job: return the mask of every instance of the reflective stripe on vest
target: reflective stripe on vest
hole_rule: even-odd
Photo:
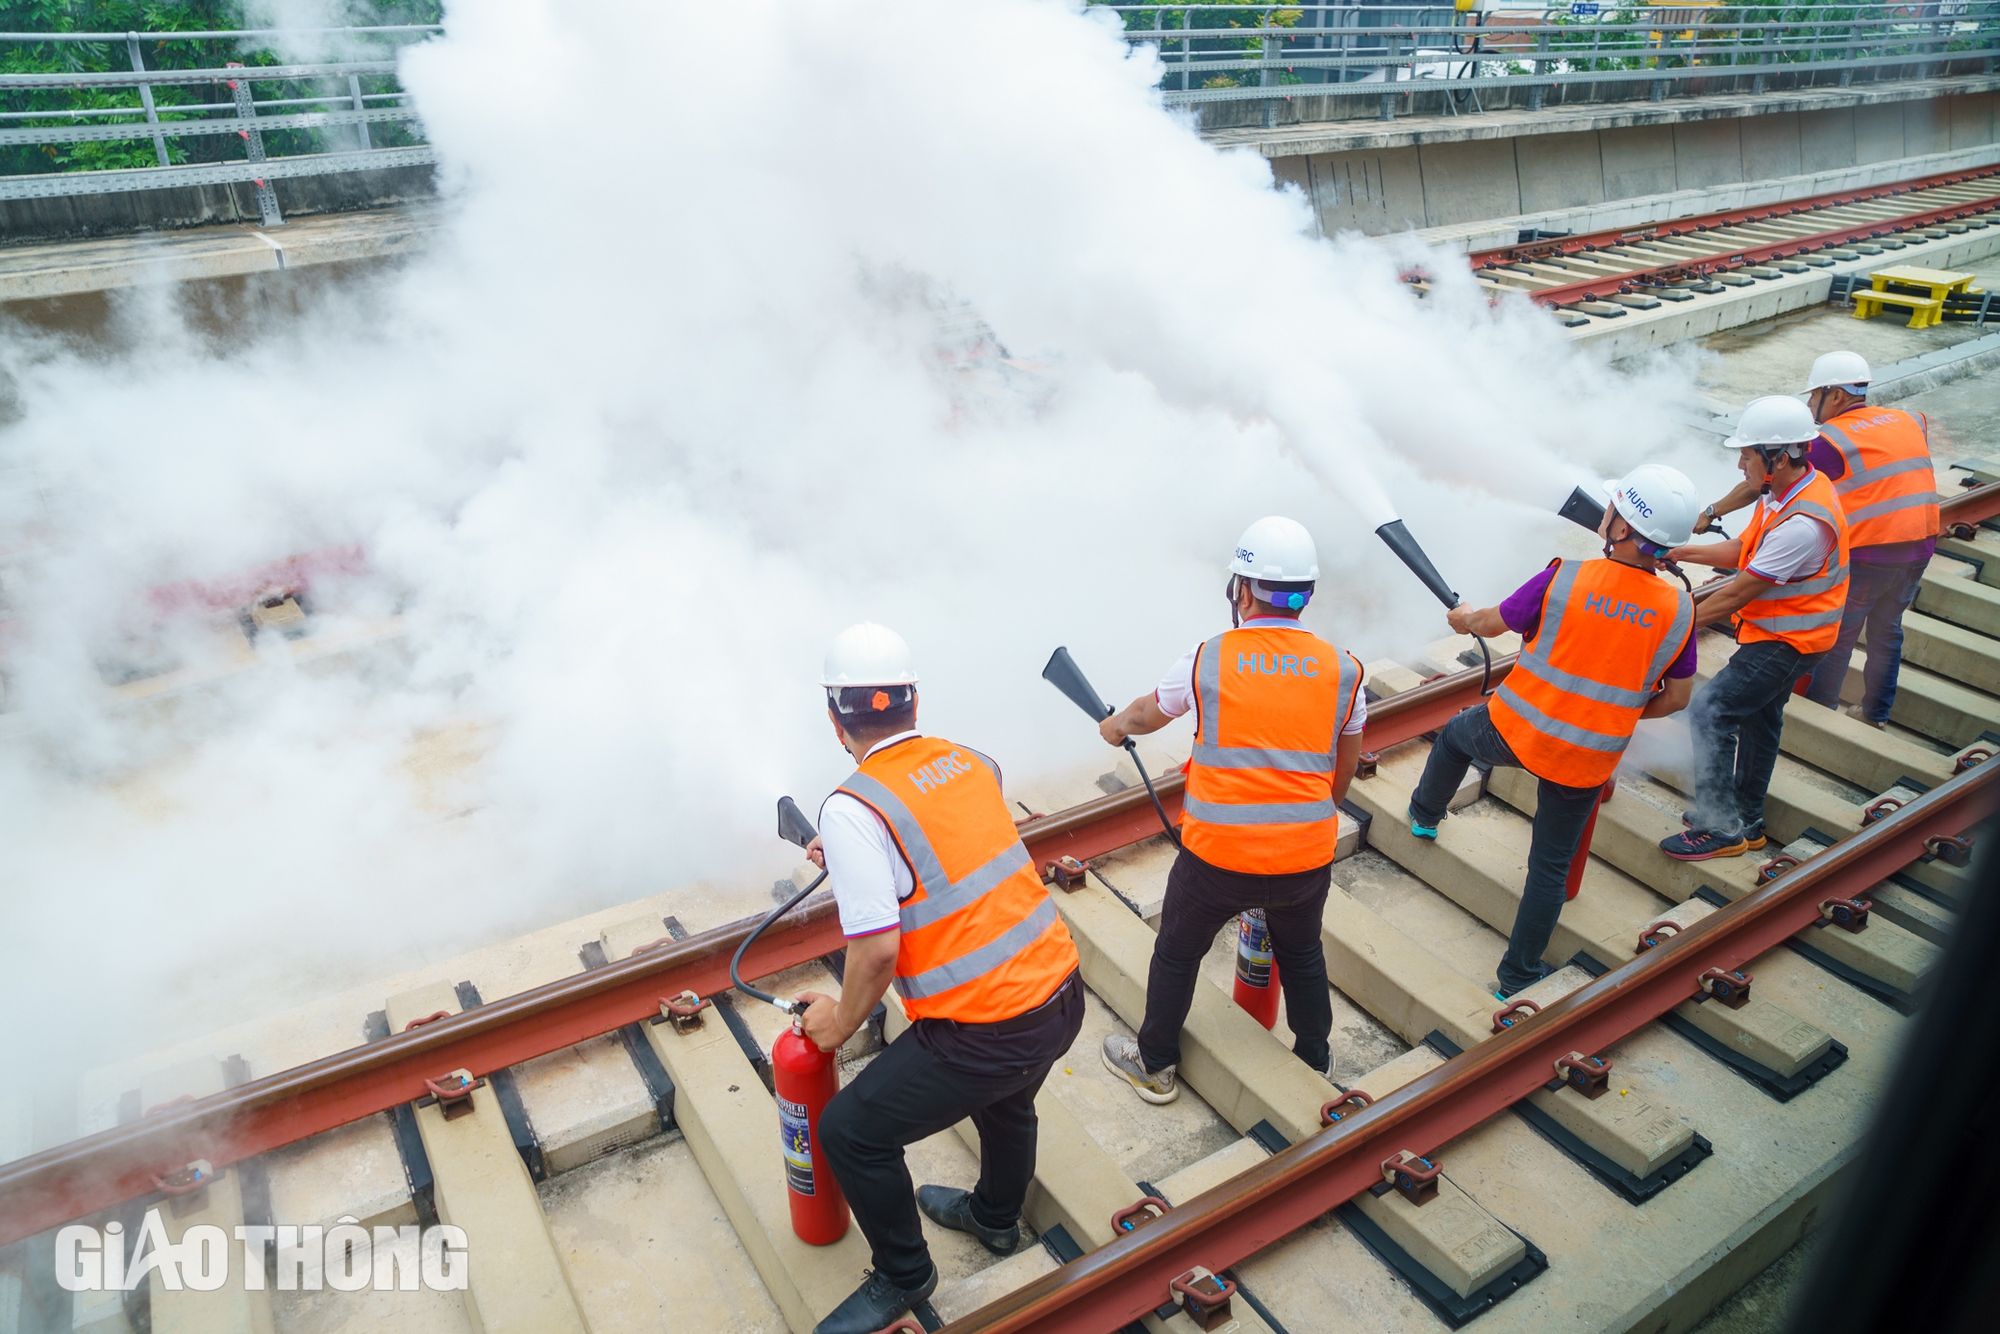
[[[1340,733],[1349,719],[1362,673],[1353,656],[1300,629],[1250,626],[1214,637],[1198,650],[1194,682],[1200,719],[1183,798],[1183,842],[1190,852],[1222,868],[1268,875],[1310,869],[1331,861],[1339,830],[1331,783]],[[1311,747],[1268,744],[1276,739],[1311,739]],[[1224,744],[1230,738],[1266,744]],[[1225,694],[1244,694],[1225,705]],[[1226,692],[1225,674],[1237,684]]]
[[[948,1018],[967,1023],[992,1022],[1022,1013],[1045,1000],[1077,964],[1076,951],[1016,832],[999,789],[999,768],[981,753],[932,738],[915,738],[871,755],[838,790],[865,803],[884,820],[911,871],[915,889],[899,910],[900,941],[894,984],[911,1018]]]
[[[1835,644],[1844,609],[1849,571],[1849,530],[1827,476],[1815,469],[1780,511],[1772,512],[1760,502],[1743,536],[1740,565],[1750,571],[1764,536],[1795,515],[1804,514],[1827,524],[1835,534],[1836,544],[1817,573],[1804,579],[1774,585],[1770,592],[1750,602],[1739,613],[1738,643],[1783,640],[1801,653],[1824,652]]]
[[[1857,407],[1820,426],[1822,436],[1842,454],[1848,472],[1834,487],[1847,521],[1849,548],[1923,540],[1938,533],[1940,524],[1935,471],[1928,447],[1927,426],[1922,416],[1893,409]]]
[[[1695,618],[1692,600],[1685,591],[1643,571],[1607,559],[1559,561],[1544,597],[1540,622],[1489,706],[1489,716],[1524,766],[1538,777],[1573,788],[1597,785],[1610,778],[1654,689],[1685,646]],[[1614,641],[1596,615],[1606,606],[1625,643]]]

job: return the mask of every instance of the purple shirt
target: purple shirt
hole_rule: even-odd
[[[1849,553],[1850,562],[1869,564],[1900,564],[1929,560],[1936,550],[1936,537],[1913,541],[1852,547]],[[1847,475],[1846,461],[1838,449],[1822,436],[1815,438],[1807,448],[1807,461],[1831,481],[1836,483]]]
[[[1558,567],[1552,564],[1534,576],[1500,604],[1499,611],[1505,625],[1526,640],[1532,638],[1539,625],[1546,593]],[[1697,666],[1696,634],[1691,630],[1683,648],[1665,674],[1667,678],[1680,679],[1694,676]]]

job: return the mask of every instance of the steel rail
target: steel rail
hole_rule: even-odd
[[[1476,267],[1574,254],[1616,246],[1631,246],[1683,237],[1725,227],[1771,221],[1796,220],[1816,211],[1853,204],[1889,201],[1901,195],[2000,177],[2000,167],[1985,167],[1806,197],[1794,201],[1721,211],[1641,226],[1608,229],[1471,252],[1467,258]],[[1880,227],[1901,219],[1891,219],[1876,223]]]
[[[629,959],[525,991],[415,1030],[348,1050],[0,1166],[0,1246],[152,1191],[155,1176],[201,1157],[220,1167],[373,1115],[423,1095],[425,1080],[462,1067],[480,1076],[656,1015],[660,999],[689,989],[706,996],[728,987],[728,959],[757,920],[751,917]],[[1019,824],[1023,841],[1038,867],[1067,855],[1086,860],[1151,837],[1158,829],[1143,787],[1134,787],[1049,815],[1032,815]],[[1363,745],[1376,752],[1435,730],[1480,699],[1481,671],[1468,668],[1371,705]],[[830,897],[808,905],[761,936],[746,958],[746,974],[764,977],[836,950],[844,943]],[[1968,490],[1943,502],[1944,521],[1977,523],[2000,513],[2000,482]],[[1171,772],[1154,783],[1170,814],[1178,815],[1185,779]],[[1490,680],[1503,681],[1518,655],[1495,658]],[[1815,867],[1848,846],[1845,842],[1805,865]]]
[[[1802,255],[1884,235],[1915,229],[2000,209],[2000,179],[1985,196],[1893,217],[1863,221],[1804,236],[1734,248],[1712,255],[1669,259],[1659,264],[1538,289],[1513,288],[1540,305],[1562,305],[1628,291],[1650,279],[1661,280],[1681,275],[1693,276]],[[1657,242],[1682,237],[1696,239],[1706,232],[1752,221],[1748,217],[1707,227],[1679,223],[1647,239]],[[1760,220],[1793,216],[1791,210],[1767,209]],[[1645,245],[1646,240],[1622,241],[1624,245]],[[1813,201],[1800,201],[1801,208]]]
[[[1168,1301],[1170,1280],[1198,1264],[1218,1272],[1275,1243],[1381,1180],[1381,1162],[1403,1150],[1427,1155],[1550,1082],[1557,1059],[1575,1051],[1598,1054],[1679,1004],[1703,994],[1697,979],[1709,968],[1738,969],[1821,920],[1820,903],[1830,897],[1849,897],[1920,857],[1927,838],[1961,832],[2000,809],[2000,763],[1970,770],[1654,948],[1380,1100],[1130,1233],[947,1325],[948,1334],[1107,1334]]]

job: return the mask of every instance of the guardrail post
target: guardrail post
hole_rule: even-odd
[[[1759,58],[1759,72],[1753,77],[1752,95],[1762,95],[1767,89],[1767,77],[1763,67],[1771,63],[1772,58],[1771,51],[1775,35],[1775,29],[1767,26],[1764,32],[1762,44],[1764,49]]]
[[[1265,38],[1262,43],[1263,67],[1260,73],[1260,86],[1270,88],[1279,86],[1279,72],[1275,64],[1282,50],[1282,38]],[[1278,98],[1267,98],[1263,103],[1262,120],[1263,129],[1276,129],[1278,113]]]
[[[358,114],[365,109],[357,74],[349,74],[348,81],[353,110]],[[363,150],[372,149],[372,141],[367,123],[363,121],[356,124],[359,146]]]
[[[156,127],[160,124],[150,84],[140,83],[138,89],[148,124]],[[128,31],[127,42],[131,68],[135,72],[141,72],[145,69],[137,33]],[[156,128],[152,135],[159,166],[171,165],[164,134]]]
[[[272,186],[268,180],[255,180],[256,196],[263,226],[270,227],[283,225],[284,221]],[[240,77],[229,81],[234,94],[238,121],[254,121],[255,113],[250,80]],[[266,159],[260,131],[253,127],[237,131],[245,142],[249,162],[262,164]],[[241,62],[228,62],[227,68],[236,69],[244,68]]]
[[[1536,43],[1537,58],[1527,61],[1530,77],[1539,78],[1542,71],[1542,61],[1539,57],[1547,51],[1549,38],[1546,32],[1537,34]],[[1529,111],[1542,111],[1545,104],[1546,86],[1537,83],[1529,89],[1528,106]]]
[[[1395,103],[1398,95],[1393,93],[1383,93],[1380,100],[1380,120],[1387,122],[1395,120]]]

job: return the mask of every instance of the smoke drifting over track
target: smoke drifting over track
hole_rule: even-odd
[[[826,639],[863,617],[898,626],[919,654],[926,726],[986,745],[1021,775],[1096,744],[1036,675],[1053,644],[1067,641],[1109,695],[1127,699],[1220,617],[1225,552],[1251,518],[1289,512],[1316,532],[1325,582],[1308,621],[1374,655],[1442,634],[1434,604],[1372,536],[1398,512],[1467,597],[1489,600],[1546,554],[1567,489],[1653,455],[1717,481],[1728,461],[1673,441],[1674,373],[1640,383],[1587,362],[1534,310],[1492,311],[1456,264],[1421,304],[1397,278],[1413,249],[1312,238],[1308,209],[1252,154],[1215,152],[1157,102],[1152,57],[1129,53],[1108,17],[1032,0],[637,5],[519,0],[454,8],[447,38],[409,53],[405,73],[441,158],[450,221],[421,260],[317,298],[241,347],[204,340],[170,292],[128,294],[115,353],[0,327],[0,362],[17,401],[0,459],[51,498],[8,593],[17,617],[5,668],[25,733],[0,746],[0,1005],[66,1021],[10,1025],[2,1058],[49,1068],[129,1049],[381,973],[504,932],[785,855],[770,833],[772,799],[792,790],[810,807],[845,771],[812,684]],[[402,614],[402,650],[300,671],[269,646],[267,667],[161,708],[109,710],[96,662],[136,636],[189,659],[206,651],[185,627],[151,622],[145,590],[344,542],[364,547],[371,574],[343,588],[315,635]]]

